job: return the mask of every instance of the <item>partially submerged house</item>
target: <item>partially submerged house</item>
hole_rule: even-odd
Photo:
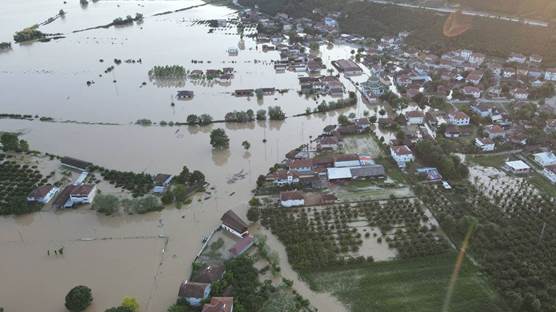
[[[187,301],[190,305],[195,306],[200,306],[203,300],[205,300],[209,297],[211,289],[211,284],[207,283],[199,283],[187,281],[184,281],[180,287],[178,295],[181,299],[182,298]]]
[[[236,214],[231,210],[229,210],[222,216],[221,221],[222,221],[221,228],[227,231],[240,238],[247,236],[249,234],[248,229],[248,225]]]
[[[45,185],[37,188],[30,193],[27,197],[27,201],[30,202],[34,202],[42,204],[46,204],[56,195],[59,190],[59,188],[52,185]]]
[[[302,206],[305,204],[305,200],[304,195],[302,192],[298,191],[286,191],[284,192],[280,192],[280,203],[282,207],[287,207],[287,208],[291,207]]]
[[[254,239],[250,236],[246,236],[241,239],[235,243],[235,245],[230,248],[229,252],[232,257],[236,257],[241,255],[247,251],[248,249],[252,247],[254,243]]]
[[[171,182],[173,178],[173,176],[172,175],[164,174],[157,174],[153,179],[154,187],[152,191],[154,193],[158,193],[158,194],[166,192],[167,189]]]
[[[72,169],[82,171],[88,171],[88,170],[92,165],[92,163],[90,162],[85,161],[70,157],[63,157],[61,160],[61,164],[66,167]]]

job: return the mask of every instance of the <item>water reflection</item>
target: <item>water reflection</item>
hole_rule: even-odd
[[[216,166],[221,167],[225,165],[228,161],[230,157],[231,153],[230,149],[212,149],[212,158],[213,162]]]

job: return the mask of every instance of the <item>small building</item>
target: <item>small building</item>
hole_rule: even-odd
[[[481,96],[481,89],[471,86],[465,86],[463,89],[463,94],[467,96],[471,96],[475,98],[480,98]]]
[[[353,121],[356,126],[359,130],[360,132],[364,132],[370,129],[371,125],[369,119],[364,117],[365,118],[358,118]]]
[[[354,180],[362,180],[374,178],[381,178],[385,177],[385,170],[383,166],[381,165],[376,164],[374,165],[370,165],[359,167],[350,168],[351,174],[351,179]]]
[[[158,193],[158,194],[166,192],[167,189],[171,182],[173,178],[173,176],[172,175],[164,174],[158,174],[153,178],[154,186],[154,187],[152,191],[154,193]]]
[[[520,88],[516,88],[511,91],[511,95],[517,100],[527,100],[529,95],[528,91],[524,89]]]
[[[503,139],[507,136],[506,135],[505,131],[501,126],[497,125],[490,125],[485,127],[485,132],[490,139],[492,140],[500,138]]]
[[[332,65],[337,68],[337,70],[343,73],[344,75],[349,76],[354,76],[361,75],[363,72],[360,66],[353,61],[348,59],[341,59],[332,62]]]
[[[413,125],[420,125],[424,123],[424,118],[425,116],[423,112],[416,110],[412,111],[409,111],[405,113],[405,117],[407,121],[408,124]]]
[[[296,159],[292,161],[291,161],[289,165],[289,169],[292,171],[300,173],[307,173],[312,171],[312,160],[310,159]]]
[[[338,138],[335,136],[325,136],[320,138],[317,147],[318,150],[337,150],[339,146],[338,147],[339,142]]]
[[[345,167],[353,167],[360,166],[361,164],[359,157],[357,154],[343,154],[335,157],[334,166],[334,167],[338,168]]]
[[[351,168],[349,167],[340,167],[338,168],[334,167],[332,168],[327,168],[327,173],[328,181],[350,180],[352,179],[352,175]]]
[[[543,152],[541,153],[537,153],[533,155],[536,162],[543,167],[546,167],[556,165],[556,157],[553,152]]]
[[[201,312],[233,312],[233,304],[234,298],[232,297],[212,297],[210,303],[205,303]]]
[[[429,182],[437,182],[442,181],[442,177],[437,168],[431,167],[426,167],[424,168],[418,168],[417,167],[416,172],[421,175]]]
[[[415,160],[413,153],[406,145],[403,145],[399,146],[392,146],[390,149],[392,158],[394,159],[400,168],[405,168],[407,163]]]
[[[209,297],[211,289],[211,284],[205,283],[198,283],[194,282],[184,281],[180,287],[178,295],[181,298],[185,300],[192,306],[200,306],[203,300],[205,300]]]
[[[302,206],[305,204],[304,195],[302,192],[298,191],[286,191],[280,193],[280,203],[282,207],[288,207],[286,208],[293,207]]]
[[[461,132],[458,127],[458,126],[451,124],[445,127],[444,136],[447,138],[457,138],[461,136]]]
[[[221,228],[229,232],[238,237],[243,238],[249,234],[248,229],[248,225],[236,214],[232,210],[228,210],[221,218],[222,223]]]
[[[485,152],[489,152],[494,151],[495,147],[495,143],[492,139],[488,138],[476,138],[475,141],[475,146],[477,146],[481,151]]]
[[[543,169],[543,174],[551,183],[556,184],[556,165],[550,165],[552,166],[548,166]]]
[[[507,60],[508,63],[517,63],[522,64],[526,62],[527,61],[527,57],[524,55],[517,53],[511,53]]]
[[[82,204],[92,204],[93,201],[96,195],[97,190],[96,185],[88,184],[84,184],[77,186],[70,192],[69,201],[71,203],[66,203],[66,208],[73,207],[71,206]]]
[[[249,97],[254,95],[254,89],[239,89],[234,91],[234,95],[238,97]]]
[[[253,237],[249,236],[245,236],[234,244],[229,250],[229,252],[232,257],[236,257],[241,255],[247,251],[254,243],[254,241]]]
[[[81,171],[88,171],[88,170],[92,165],[92,163],[74,158],[70,157],[63,157],[61,160],[62,165],[69,168]]]
[[[465,113],[461,111],[454,111],[456,112],[449,113],[448,116],[448,123],[453,125],[462,126],[466,126],[470,124],[470,117]]]
[[[39,187],[32,191],[27,197],[27,201],[30,202],[34,202],[42,204],[46,204],[56,195],[59,190],[59,188],[52,185],[45,185],[40,187]]]
[[[547,81],[556,81],[556,68],[550,68],[545,71],[545,74],[544,79]]]
[[[229,48],[227,51],[228,55],[231,56],[236,56],[240,53],[239,52],[237,48]]]
[[[299,174],[296,172],[290,171],[283,169],[279,169],[273,173],[269,174],[268,178],[267,179],[271,181],[272,181],[272,183],[278,186],[290,185],[295,184],[300,182],[299,178]]]
[[[518,174],[525,174],[529,173],[530,169],[530,167],[524,162],[520,160],[515,160],[517,161],[509,161],[505,162],[504,167],[504,169],[511,173]]]
[[[194,92],[189,90],[179,90],[181,91],[177,91],[177,96],[176,94],[177,99],[182,100],[192,99],[194,95]]]

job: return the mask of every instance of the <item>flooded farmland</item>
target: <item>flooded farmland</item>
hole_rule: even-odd
[[[207,25],[195,22],[202,19],[234,19],[235,11],[222,6],[207,5],[176,13],[159,16],[153,14],[204,4],[200,1],[91,1],[84,7],[77,1],[24,1],[6,0],[0,15],[0,41],[10,41],[14,32],[48,19],[63,8],[67,15],[41,27],[43,32],[64,34],[65,38],[44,43],[12,44],[12,50],[0,52],[0,112],[53,117],[57,122],[0,119],[0,131],[20,132],[34,150],[80,158],[108,168],[152,173],[177,173],[184,165],[202,171],[215,189],[209,198],[200,193],[189,206],[145,215],[101,216],[86,208],[62,212],[44,211],[25,216],[0,218],[0,305],[8,311],[63,311],[63,297],[74,285],[85,284],[94,289],[94,304],[86,311],[101,311],[119,304],[124,295],[139,299],[142,311],[163,311],[175,301],[179,284],[189,273],[203,237],[219,224],[221,215],[230,208],[244,217],[257,176],[282,159],[285,153],[319,134],[324,126],[335,122],[340,113],[354,112],[359,116],[373,108],[361,102],[354,108],[278,121],[255,122],[243,124],[215,124],[205,127],[141,127],[130,124],[143,117],[155,121],[185,121],[187,115],[207,113],[217,119],[234,110],[259,109],[279,104],[287,115],[303,113],[307,107],[316,107],[317,101],[298,95],[297,73],[276,74],[270,62],[278,57],[277,52],[264,53],[252,38],[240,38],[234,25],[219,28],[211,34]],[[180,86],[161,85],[149,80],[148,71],[152,66],[182,64],[187,70],[234,67],[234,79],[227,85],[186,81]],[[282,265],[289,278],[295,280],[302,295],[321,311],[339,311],[343,307],[331,296],[314,293],[298,280],[286,261],[284,248],[276,238],[268,240],[271,247],[281,251]],[[77,32],[73,31],[105,24],[117,18],[137,13],[145,14],[144,22],[137,25]],[[289,90],[263,99],[233,97],[231,93],[234,89],[272,87]],[[214,152],[208,143],[210,130],[223,127],[230,138],[230,150]],[[349,56],[351,46],[339,46],[332,49],[321,47],[323,61]],[[178,101],[173,97],[178,89],[194,90],[195,98],[189,101]],[[114,64],[113,59],[141,59],[141,63]],[[69,123],[64,121],[116,123],[120,125],[92,125]],[[229,47],[239,47],[239,55],[231,58],[226,52]],[[251,142],[251,150],[245,151],[241,145],[244,140]],[[64,256],[47,254],[64,247]],[[35,300],[20,300],[23,293]],[[232,179],[239,173],[244,173],[241,179]],[[114,70],[104,73],[110,65]]]

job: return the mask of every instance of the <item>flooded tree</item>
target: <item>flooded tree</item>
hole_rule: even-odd
[[[93,299],[91,289],[85,286],[82,285],[74,287],[66,296],[65,299],[65,306],[69,311],[73,312],[77,312],[84,311],[91,303]]]
[[[210,143],[213,147],[214,148],[218,149],[227,148],[229,145],[229,139],[227,135],[224,130],[225,129],[219,128],[218,129],[214,129],[210,134]]]

